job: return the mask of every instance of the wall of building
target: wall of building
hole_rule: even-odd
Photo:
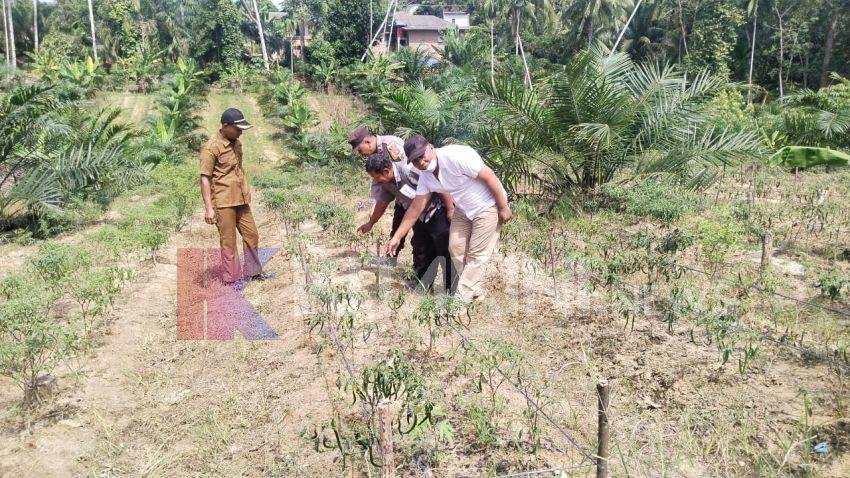
[[[442,44],[438,42],[441,36],[437,31],[407,31],[408,47],[415,49],[420,46],[425,47],[430,47],[436,51],[436,48],[440,48]]]

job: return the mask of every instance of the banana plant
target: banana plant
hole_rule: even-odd
[[[69,62],[65,63],[61,69],[60,74],[61,78],[81,88],[90,89],[96,87],[104,76],[104,72],[100,63],[96,62],[91,57],[87,57],[84,61],[76,60],[73,63]]]
[[[827,148],[800,146],[786,146],[770,157],[769,164],[791,169],[806,169],[817,166],[844,167],[850,165],[850,154],[840,151],[832,150]]]
[[[59,77],[62,66],[62,62],[60,56],[52,49],[47,48],[39,51],[25,53],[33,60],[32,72],[43,80],[50,82],[55,82]]]

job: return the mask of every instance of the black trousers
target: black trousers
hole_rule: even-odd
[[[413,227],[414,234],[411,242],[413,250],[413,263],[418,278],[422,286],[427,290],[432,289],[439,265],[442,264],[444,276],[444,282],[447,292],[452,291],[457,279],[448,248],[450,224],[446,215],[445,209],[441,207],[426,224],[418,220]]]
[[[452,291],[457,282],[457,275],[452,265],[448,248],[450,224],[447,218],[445,210],[441,208],[434,215],[429,222],[425,223],[418,221],[413,225],[413,236],[411,242],[413,249],[413,266],[418,280],[424,289],[430,290],[436,277],[438,266],[442,263],[444,274],[444,283],[447,291]],[[391,236],[395,234],[403,219],[406,211],[403,207],[396,203],[394,211]],[[395,255],[396,258],[405,244],[406,235],[401,241]]]
[[[390,233],[390,237],[394,236],[395,232],[397,231],[401,224],[405,215],[406,211],[401,205],[394,201],[394,209],[391,232]],[[398,257],[398,256],[405,245],[406,239],[406,234],[401,240],[399,246],[394,255],[394,257]]]

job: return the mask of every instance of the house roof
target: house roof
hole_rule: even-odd
[[[454,26],[452,23],[438,17],[430,15],[415,15],[401,12],[395,13],[395,25],[403,27],[407,30],[411,31],[420,30],[439,31],[448,29]]]

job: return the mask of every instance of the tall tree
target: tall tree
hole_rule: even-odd
[[[578,25],[577,32],[586,41],[586,45],[591,45],[598,34],[603,32],[610,36],[612,32],[617,31],[625,21],[628,14],[634,7],[634,0],[577,0],[570,3],[565,12],[566,16]]]
[[[758,14],[758,0],[750,0],[748,4],[748,12],[752,19],[753,24],[752,35],[752,43],[750,53],[748,80],[748,91],[747,100],[748,104],[752,102],[753,70],[754,66],[755,51],[757,34]]]
[[[368,5],[367,0],[331,0],[327,3],[326,18],[331,19],[323,25],[325,38],[333,47],[335,58],[340,65],[346,65],[359,60],[367,48],[368,42],[369,24]]]
[[[10,58],[11,64],[13,69],[16,69],[17,63],[14,24],[12,12],[13,12],[13,0],[4,0],[6,3],[6,10],[8,18],[9,40],[10,54]]]
[[[92,0],[87,0],[89,16],[90,29],[92,41],[93,58],[96,64],[98,61],[97,43],[96,36],[96,31],[94,19],[94,11],[93,7]]]
[[[0,0],[2,4],[3,25],[4,33],[5,47],[4,51],[5,55],[5,60],[7,65],[11,62],[11,58],[9,43],[10,44],[9,38],[8,19],[6,5],[6,0]]]
[[[38,18],[38,0],[33,0],[33,25],[34,43],[34,47],[35,51],[39,51],[39,41]]]
[[[252,0],[255,19],[259,34],[259,36],[265,69],[268,74],[269,71],[269,63],[267,50],[264,31],[258,8],[257,2],[256,0]]]
[[[829,77],[830,65],[832,58],[837,28],[839,17],[843,10],[850,6],[850,2],[846,1],[829,2],[828,4],[831,8],[831,14],[828,21],[824,47],[824,54],[821,72],[820,86],[824,87],[828,85]]]

